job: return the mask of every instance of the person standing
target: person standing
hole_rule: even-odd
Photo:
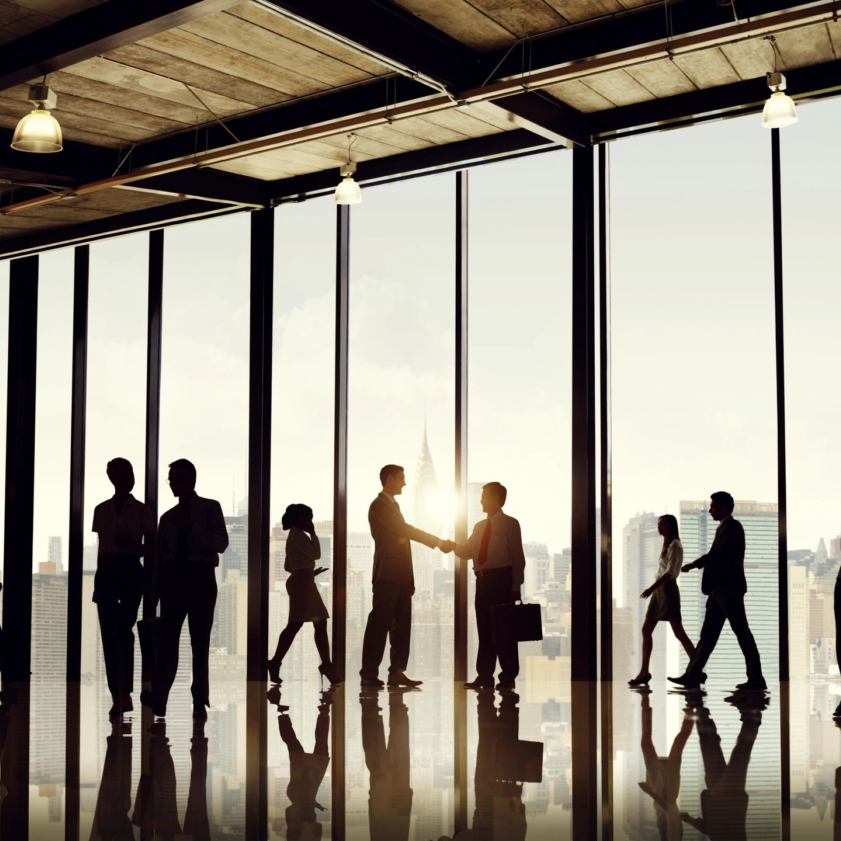
[[[161,609],[161,639],[159,656],[152,682],[152,689],[141,692],[141,702],[152,709],[156,717],[165,717],[168,695],[177,673],[180,636],[184,621],[188,620],[192,651],[192,676],[193,719],[206,721],[209,702],[209,649],[217,592],[215,570],[219,562],[219,554],[226,550],[229,541],[222,509],[218,501],[197,496],[195,489],[197,476],[195,466],[186,459],[178,459],[169,465],[169,485],[179,503],[161,516],[158,533],[158,565],[154,602],[160,597]]]
[[[703,670],[720,636],[725,620],[729,621],[745,658],[748,681],[737,686],[741,690],[764,690],[768,687],[762,673],[760,656],[747,620],[744,601],[747,588],[744,570],[745,542],[744,527],[731,515],[736,504],[729,493],[721,491],[711,494],[710,516],[719,523],[710,551],[699,559],[682,567],[683,574],[700,567],[704,570],[701,590],[707,597],[705,617],[696,650],[683,675],[668,680],[688,688],[696,688],[707,678]]]
[[[507,488],[498,482],[490,482],[483,487],[481,498],[482,510],[489,516],[476,524],[467,544],[455,544],[454,552],[462,559],[472,559],[476,583],[474,603],[479,640],[476,662],[477,678],[464,686],[471,689],[493,689],[497,659],[500,667],[498,690],[513,691],[519,671],[518,644],[513,639],[497,643],[494,631],[492,609],[495,605],[510,604],[521,598],[521,587],[524,579],[525,559],[519,522],[502,511],[507,498]]]
[[[114,488],[114,496],[94,508],[92,530],[98,534],[98,553],[93,598],[96,603],[108,686],[112,699],[109,717],[116,718],[133,710],[134,649],[135,639],[133,631],[144,590],[145,574],[140,559],[144,555],[150,563],[155,553],[155,525],[152,513],[148,506],[134,498],[131,492],[135,483],[133,468],[128,459],[117,457],[107,463],[106,473]]]
[[[279,672],[283,660],[299,630],[307,622],[313,623],[315,644],[321,659],[320,674],[328,679],[331,685],[337,683],[331,662],[327,626],[328,613],[315,582],[315,577],[327,569],[322,567],[316,568],[315,562],[321,558],[320,544],[314,528],[312,508],[301,504],[293,504],[287,507],[282,519],[282,528],[289,531],[286,543],[285,570],[291,574],[285,584],[289,597],[289,610],[287,624],[279,637],[275,654],[267,663],[269,675],[273,683],[282,683]]]
[[[691,660],[695,652],[695,648],[685,631],[682,624],[680,597],[677,581],[683,562],[683,549],[680,539],[677,519],[673,515],[665,514],[660,517],[657,524],[658,532],[664,538],[657,575],[655,582],[641,594],[640,599],[650,599],[642,629],[642,663],[638,676],[628,681],[629,686],[634,687],[647,685],[652,677],[649,671],[650,658],[653,648],[653,634],[658,621],[668,621],[671,625],[673,632]]]
[[[382,491],[370,505],[368,517],[374,545],[373,588],[373,604],[367,620],[363,643],[361,686],[382,688],[384,684],[378,677],[379,667],[384,655],[386,638],[390,638],[390,662],[388,686],[418,686],[423,682],[411,679],[405,675],[410,653],[412,607],[411,600],[415,590],[413,572],[411,540],[449,553],[455,545],[450,541],[444,541],[405,522],[396,499],[406,485],[404,468],[397,465],[386,465],[380,472]]]

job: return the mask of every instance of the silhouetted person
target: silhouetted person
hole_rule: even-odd
[[[217,592],[215,570],[219,562],[219,555],[228,547],[228,537],[222,509],[217,501],[200,497],[195,492],[196,470],[193,464],[184,458],[169,464],[169,482],[173,495],[179,499],[179,504],[162,515],[159,526],[156,601],[159,590],[161,606],[161,638],[159,655],[152,681],[152,689],[141,692],[141,702],[159,717],[165,717],[168,695],[177,674],[180,637],[184,621],[188,620],[192,651],[192,679],[193,719],[206,720],[209,703],[209,649]]]
[[[497,659],[500,666],[498,689],[513,691],[519,671],[517,640],[497,641],[494,629],[492,608],[497,605],[508,604],[520,599],[524,577],[525,559],[519,522],[502,511],[507,498],[507,489],[497,481],[483,486],[481,498],[482,510],[489,516],[476,524],[467,544],[455,546],[454,552],[463,559],[472,559],[476,585],[474,604],[479,641],[476,662],[477,678],[464,686],[472,689],[493,688]]]
[[[696,724],[704,766],[706,790],[701,792],[701,817],[693,818],[686,812],[681,813],[682,820],[713,841],[743,841],[747,840],[746,821],[749,798],[746,790],[746,777],[752,750],[762,721],[762,710],[767,702],[763,696],[744,697],[736,695],[728,699],[741,710],[741,728],[728,763],[724,757],[716,726],[703,704],[699,705]]]
[[[155,524],[151,509],[131,495],[135,482],[132,465],[127,459],[117,457],[108,462],[106,472],[114,488],[114,497],[95,506],[92,530],[98,534],[98,555],[93,598],[97,607],[108,686],[113,701],[109,716],[116,717],[133,709],[131,694],[133,690],[135,637],[133,631],[145,586],[146,575],[140,559],[143,555],[153,560],[155,549]]]
[[[454,544],[450,541],[444,541],[405,522],[395,497],[401,494],[406,483],[403,467],[388,464],[379,472],[383,490],[370,505],[368,517],[374,543],[373,602],[364,634],[361,675],[361,685],[369,687],[382,687],[383,683],[378,676],[387,637],[390,641],[390,661],[388,686],[418,686],[422,681],[409,679],[405,674],[410,652],[412,609],[411,600],[415,590],[413,572],[411,541],[419,542],[431,548],[438,548],[445,552],[452,551]]]
[[[841,652],[839,652],[838,647],[841,643],[841,568],[839,570],[834,589],[834,609],[836,636],[836,656],[841,667]],[[833,717],[837,719],[841,716],[841,701],[833,712]]]
[[[413,792],[410,785],[410,740],[408,710],[401,690],[388,693],[389,715],[389,738],[386,746],[383,720],[377,696],[360,695],[362,715],[362,743],[370,779],[369,798],[369,838],[373,841],[408,841],[413,800]]]
[[[315,562],[321,558],[320,544],[314,528],[312,508],[301,504],[294,504],[287,507],[282,519],[283,529],[289,531],[286,543],[285,570],[290,573],[286,583],[286,589],[289,596],[289,610],[287,624],[280,634],[274,656],[267,663],[270,679],[275,683],[282,683],[279,672],[283,660],[299,630],[307,622],[313,623],[315,644],[321,659],[319,671],[332,684],[337,682],[331,661],[327,628],[328,613],[315,582],[315,577],[327,569],[322,567],[316,568]]]
[[[695,652],[695,648],[685,631],[682,624],[680,592],[676,582],[683,565],[683,549],[680,539],[677,519],[673,515],[665,514],[658,519],[657,527],[664,540],[660,555],[657,577],[654,583],[641,594],[641,599],[650,599],[642,629],[642,665],[637,676],[629,681],[629,686],[647,685],[651,678],[649,667],[653,644],[653,634],[658,622],[667,620],[671,625],[674,635],[683,646],[690,660]]]
[[[659,757],[652,741],[652,712],[648,694],[643,694],[641,701],[641,747],[646,770],[646,780],[639,783],[640,789],[650,796],[654,802],[656,821],[661,841],[679,841],[683,835],[681,816],[677,803],[681,781],[681,768],[683,751],[691,733],[693,725],[692,708],[688,706],[680,729],[674,739],[669,755],[665,757]]]
[[[205,723],[202,719],[193,723],[193,728],[190,753],[191,757],[191,772],[187,807],[184,819],[184,835],[195,841],[210,841],[211,837],[207,803],[207,778],[208,740],[205,733]]]
[[[131,806],[132,756],[131,724],[112,720],[112,730],[106,741],[107,746],[90,839],[94,841],[133,841],[134,835],[129,814]]]
[[[165,722],[157,722],[149,727],[149,760],[148,773],[142,773],[138,785],[132,819],[132,824],[140,828],[142,838],[166,839],[168,841],[182,835],[178,814],[176,791],[177,783]]]
[[[747,589],[744,570],[745,534],[741,523],[733,518],[734,500],[728,492],[717,492],[711,495],[710,514],[719,523],[710,552],[681,569],[685,573],[697,568],[703,568],[702,591],[707,597],[705,618],[695,653],[690,660],[684,675],[669,680],[689,688],[697,687],[707,678],[703,669],[712,653],[721,633],[725,620],[729,621],[745,658],[748,681],[737,686],[741,690],[764,690],[768,687],[762,674],[760,656],[746,617],[744,600]]]
[[[841,767],[837,767],[835,774],[835,790],[833,837],[833,841],[841,841]]]
[[[317,800],[318,793],[329,765],[329,710],[332,700],[329,693],[323,693],[315,728],[315,743],[312,753],[307,753],[296,736],[290,717],[282,712],[287,708],[279,706],[278,726],[280,735],[288,750],[290,765],[290,779],[287,789],[287,795],[290,804],[285,813],[288,840],[293,841],[303,838],[319,840],[324,832],[316,811],[326,810]]]

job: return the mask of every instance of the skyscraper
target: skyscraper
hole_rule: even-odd
[[[747,589],[745,601],[747,617],[761,656],[764,675],[769,682],[777,680],[779,672],[778,604],[778,504],[736,500],[733,516],[743,524],[746,539],[745,570]],[[713,541],[717,524],[708,514],[709,501],[680,501],[680,528],[684,549],[685,562],[689,563],[708,552]],[[701,592],[702,570],[695,570],[680,577],[683,622],[686,632],[693,641],[698,640],[704,616],[706,597]],[[745,674],[744,660],[732,630],[727,623],[706,670],[708,674],[731,679],[743,679]],[[688,659],[681,650],[681,663],[684,668]]]
[[[54,565],[58,574],[64,573],[62,558],[62,538],[59,536],[50,536],[48,539],[48,555],[47,562]]]

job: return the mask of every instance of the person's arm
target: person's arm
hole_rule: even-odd
[[[476,553],[476,544],[478,524],[474,528],[472,534],[464,544],[455,544],[453,551],[460,558],[466,560],[470,560],[474,558]]]
[[[508,549],[512,564],[512,591],[519,596],[519,592],[524,580],[525,557],[522,540],[520,524],[517,520],[513,520],[512,528],[509,534],[509,542]]]
[[[681,569],[683,554],[682,548],[678,542],[672,542],[667,551],[667,570],[654,583],[641,594],[641,598],[646,599],[652,595],[656,590],[664,585],[669,580],[676,579],[678,570]]]
[[[436,548],[440,541],[438,537],[424,531],[404,522],[393,507],[383,502],[371,506],[369,510],[369,521],[372,527],[376,527],[413,541],[421,543],[431,548]]]
[[[218,502],[210,499],[207,515],[207,527],[199,526],[194,519],[190,534],[190,538],[195,544],[215,551],[219,554],[223,554],[229,544],[229,540],[222,510]]]

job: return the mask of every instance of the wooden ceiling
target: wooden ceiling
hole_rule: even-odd
[[[330,190],[348,153],[348,133],[354,133],[351,155],[362,181],[561,144],[589,145],[639,126],[686,123],[698,115],[756,109],[767,95],[764,74],[776,65],[790,75],[790,92],[807,97],[841,90],[841,23],[834,20],[831,5],[783,0],[741,0],[736,9],[692,0],[670,0],[668,19],[660,0],[323,0],[143,0],[0,0],[0,231],[0,240],[34,242],[31,235],[68,226],[100,225],[114,215],[133,220],[176,218],[182,206],[193,214],[234,206],[261,207],[281,198]],[[29,155],[8,149],[12,129],[29,110],[28,87],[45,73],[59,100],[55,113],[64,133],[66,150],[56,155]]]

